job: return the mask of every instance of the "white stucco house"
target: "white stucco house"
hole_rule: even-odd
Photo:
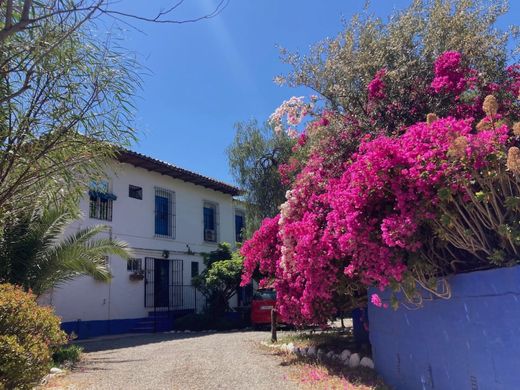
[[[228,242],[232,244],[240,240],[240,234],[245,222],[244,211],[234,197],[240,193],[238,188],[156,159],[124,149],[107,169],[107,180],[96,182],[82,200],[80,206],[84,217],[70,226],[71,231],[99,223],[109,225],[112,238],[126,241],[132,250],[133,258],[127,262],[115,257],[106,258],[114,278],[110,283],[100,283],[88,277],[79,277],[53,290],[48,298],[62,320],[62,326],[66,331],[75,333],[81,338],[134,331],[166,330],[171,324],[172,316],[187,312],[199,311],[203,306],[202,297],[191,284],[191,278],[204,268],[202,254],[214,250],[219,242]],[[230,305],[235,307],[238,303],[236,295]]]

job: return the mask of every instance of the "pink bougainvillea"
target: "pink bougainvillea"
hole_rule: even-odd
[[[375,76],[370,82],[367,87],[368,91],[368,95],[370,99],[381,99],[385,98],[385,94],[384,90],[385,86],[385,83],[383,79],[386,74],[386,69],[382,69],[377,72]]]
[[[439,191],[446,187],[456,192],[469,170],[482,168],[486,163],[486,156],[502,147],[507,140],[508,128],[504,126],[476,133],[472,133],[472,120],[458,120],[446,117],[431,124],[422,123],[412,126],[400,137],[380,136],[362,143],[341,177],[328,181],[318,157],[314,158],[300,174],[300,179],[289,195],[287,203],[283,205],[280,218],[267,221],[251,240],[247,242],[242,251],[246,258],[246,275],[251,275],[254,262],[276,278],[273,285],[277,288],[280,314],[294,322],[323,321],[335,311],[331,303],[334,288],[342,271],[350,278],[359,278],[365,285],[386,288],[392,282],[401,282],[406,271],[407,255],[421,249],[422,231],[429,221],[437,217],[435,205],[439,202]],[[465,137],[467,144],[458,159],[450,158],[450,152],[455,140],[460,137]],[[372,302],[379,306],[374,297]]]
[[[455,51],[448,51],[441,55],[435,62],[434,67],[435,77],[432,82],[431,85],[435,92],[452,92],[459,95],[466,87],[465,70],[462,64],[462,57],[460,53]]]
[[[249,283],[252,277],[254,272],[258,269],[262,275],[267,276],[266,280],[275,276],[277,263],[280,257],[280,242],[278,236],[278,224],[280,216],[279,215],[273,218],[266,218],[262,223],[261,227],[256,231],[251,239],[245,242],[241,250],[241,254],[245,257],[244,266],[244,271],[242,275],[242,281],[241,285],[245,285]]]
[[[476,72],[464,67],[459,52],[446,52],[435,61],[435,75],[429,91],[432,95],[443,94],[450,103],[445,111],[453,114],[448,117],[414,124],[400,129],[399,133],[390,135],[376,129],[369,135],[356,132],[357,120],[344,117],[344,129],[323,133],[323,129],[338,123],[337,116],[327,113],[309,123],[295,150],[312,145],[304,160],[281,167],[282,175],[288,178],[292,172],[292,185],[278,217],[267,220],[241,250],[246,259],[243,283],[247,283],[257,267],[277,290],[277,307],[284,320],[296,323],[324,323],[337,312],[336,300],[348,281],[382,289],[401,283],[409,271],[410,259],[423,250],[424,244],[433,234],[432,224],[440,215],[439,207],[443,193],[465,196],[464,187],[476,172],[481,172],[494,163],[490,156],[501,155],[510,141],[510,130],[502,118],[518,110],[515,102],[520,84],[518,67],[511,67],[507,80],[500,84],[478,84],[483,93],[492,90],[503,97],[494,118],[486,117],[482,110],[483,96],[477,95],[463,102],[460,95],[476,84]],[[367,86],[370,99],[384,99],[386,69],[381,69]],[[377,295],[371,295],[370,302],[379,307],[387,307]]]

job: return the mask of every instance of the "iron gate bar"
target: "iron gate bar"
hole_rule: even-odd
[[[146,308],[153,308],[154,328],[155,333],[160,322],[163,326],[166,320],[169,327],[173,325],[174,316],[177,314],[197,311],[197,291],[195,287],[190,285],[183,285],[183,260],[169,259],[162,259],[147,257],[145,260],[145,276],[144,301]],[[168,302],[166,306],[157,306],[160,299],[156,299],[156,281],[156,277],[155,272],[158,266],[159,262],[165,262],[169,261],[168,274]]]

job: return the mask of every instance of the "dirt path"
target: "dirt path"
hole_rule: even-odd
[[[64,377],[53,380],[46,388],[81,389],[184,389],[188,390],[205,389],[298,389],[297,384],[286,378],[292,368],[281,366],[282,361],[259,347],[259,343],[268,337],[267,332],[233,332],[229,333],[201,333],[132,335],[115,338],[91,341],[83,343],[85,350],[84,357],[78,368]]]

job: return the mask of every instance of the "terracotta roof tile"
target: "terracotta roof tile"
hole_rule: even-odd
[[[116,158],[119,162],[126,163],[152,171],[160,173],[168,176],[218,191],[227,194],[234,196],[240,195],[243,192],[237,187],[183,168],[178,167],[170,163],[153,158],[140,153],[125,149],[121,149]]]

